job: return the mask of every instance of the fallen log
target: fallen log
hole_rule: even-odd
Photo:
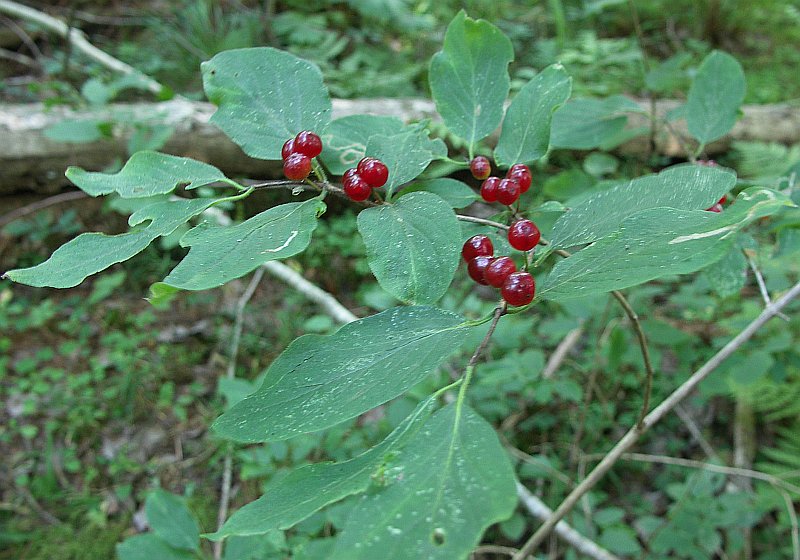
[[[59,142],[48,138],[43,132],[54,125],[69,120],[91,119],[111,122],[174,126],[175,131],[163,150],[169,153],[196,158],[215,165],[231,176],[261,178],[277,177],[280,173],[280,163],[250,158],[208,120],[215,110],[212,104],[179,99],[158,103],[113,104],[98,110],[77,111],[62,107],[46,108],[41,104],[0,105],[0,193],[31,191],[46,193],[56,192],[66,184],[63,174],[68,166],[75,165],[96,171],[126,158],[126,143],[133,127],[123,125],[114,127],[112,137],[84,144]],[[706,151],[711,155],[725,151],[734,139],[792,144],[800,141],[800,108],[781,104],[762,106],[744,106],[742,116],[728,137],[709,146]],[[334,100],[334,118],[359,113],[396,116],[406,121],[437,117],[432,101],[416,99],[363,99],[359,100]],[[673,134],[686,135],[684,122],[676,122],[670,130],[660,125],[656,137],[656,150],[667,157],[686,157],[684,146]],[[649,137],[639,136],[619,147],[617,151],[624,154],[644,154],[649,150]],[[680,102],[667,100],[656,103],[656,114],[660,119]],[[649,118],[643,114],[631,114],[629,127],[647,126]],[[644,108],[648,106],[647,101],[639,101]]]

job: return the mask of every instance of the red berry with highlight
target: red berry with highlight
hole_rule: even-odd
[[[511,224],[508,233],[508,239],[511,246],[516,249],[522,251],[528,251],[534,248],[539,242],[541,238],[541,233],[538,227],[532,221],[525,219],[520,219]]]
[[[727,195],[723,195],[722,198],[719,199],[718,204],[723,204],[727,202]]]
[[[294,139],[288,139],[284,144],[281,151],[282,159],[285,160],[292,154],[295,153],[294,144]]]
[[[475,235],[467,240],[462,247],[462,256],[466,263],[478,256],[492,256],[494,249],[491,239],[485,235]]]
[[[486,256],[477,256],[468,262],[467,268],[469,276],[476,282],[483,285],[488,285],[484,277],[485,271],[488,266],[492,261],[494,257]]]
[[[376,158],[366,157],[361,160],[357,166],[357,170],[360,176],[373,188],[379,188],[387,183],[389,172],[387,166],[382,162]]]
[[[491,165],[489,159],[483,156],[477,156],[471,160],[469,165],[471,173],[475,179],[482,180],[488,178],[491,172]]]
[[[484,201],[490,203],[497,201],[497,188],[501,180],[497,177],[488,177],[482,184],[480,191],[480,193]]]
[[[497,200],[502,204],[509,206],[518,200],[520,193],[520,185],[515,181],[511,179],[502,179],[497,187]]]
[[[501,294],[504,300],[511,306],[523,306],[528,304],[534,299],[535,291],[535,281],[531,274],[524,272],[516,272],[509,275],[506,279],[501,289]]]
[[[349,169],[343,177],[343,189],[346,195],[353,201],[363,201],[369,198],[372,190],[368,183],[357,173],[355,169]]]
[[[514,180],[520,185],[520,193],[524,193],[528,191],[531,185],[532,181],[532,176],[530,172],[525,165],[523,170],[519,168],[509,172],[507,178]]]
[[[294,140],[294,152],[305,155],[310,158],[317,157],[322,151],[322,141],[318,135],[310,131],[303,131],[298,133]]]
[[[311,161],[309,157],[299,153],[293,153],[288,156],[284,162],[283,168],[285,176],[289,179],[295,181],[301,181],[307,178],[311,171]]]
[[[499,288],[504,285],[504,283],[510,274],[516,272],[516,266],[513,260],[507,256],[502,256],[494,259],[487,267],[484,273],[484,279],[491,286]]]

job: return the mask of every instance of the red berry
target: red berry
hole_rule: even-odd
[[[723,195],[722,198],[719,199],[718,204],[722,205],[723,204],[726,202],[727,202],[727,195]]]
[[[509,172],[507,178],[514,180],[519,183],[520,187],[520,193],[524,193],[528,191],[531,185],[532,181],[532,176],[530,172],[527,168],[523,169],[517,169]]]
[[[492,261],[493,257],[481,255],[474,258],[468,262],[467,268],[469,276],[476,282],[483,285],[488,285],[484,277],[485,270]]]
[[[360,176],[373,188],[379,188],[387,183],[389,172],[387,166],[382,162],[376,158],[366,157],[361,160],[357,166],[357,170]]]
[[[312,158],[318,156],[322,151],[322,141],[318,135],[310,131],[303,131],[298,133],[294,140],[294,151]]]
[[[705,210],[708,211],[718,213],[722,212],[723,208],[721,204],[718,203]]]
[[[516,249],[522,251],[528,251],[532,249],[538,244],[541,237],[541,233],[539,229],[532,221],[525,219],[514,221],[510,227],[508,233],[508,239],[511,246]]]
[[[484,272],[484,278],[489,285],[499,288],[503,285],[508,276],[516,271],[516,266],[513,260],[509,256],[496,257],[490,264],[489,264]]]
[[[295,143],[294,139],[288,139],[284,144],[281,151],[282,159],[285,160],[292,154],[295,153],[294,144]]]
[[[515,202],[516,202],[520,194],[520,184],[511,179],[502,179],[497,187],[497,200],[502,204],[509,206]]]
[[[535,282],[533,277],[527,272],[514,272],[507,277],[501,289],[501,294],[503,298],[509,305],[516,306],[521,306],[526,305],[533,300],[535,293]]]
[[[467,240],[462,247],[462,256],[466,263],[478,256],[492,256],[494,249],[491,239],[485,235],[475,235]]]
[[[497,201],[497,188],[500,182],[500,179],[496,177],[488,177],[482,184],[480,191],[481,195],[485,202],[491,203]]]
[[[357,173],[355,169],[349,169],[343,177],[343,189],[346,195],[353,201],[363,201],[370,197],[371,192],[371,188],[367,182]]]
[[[297,153],[292,153],[284,162],[283,169],[286,177],[291,180],[296,181],[301,181],[307,178],[311,171],[311,159],[303,154]]]
[[[469,165],[471,173],[475,179],[482,180],[486,179],[491,174],[491,165],[489,159],[483,156],[477,156],[471,160]]]
[[[526,171],[530,174],[530,168],[526,165],[521,163],[517,163],[517,164],[512,165],[509,169],[506,176],[509,177],[512,173],[520,171]]]

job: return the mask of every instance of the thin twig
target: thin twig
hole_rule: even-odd
[[[471,554],[473,559],[477,554],[504,554],[510,557],[514,555],[517,551],[517,549],[510,547],[495,545],[481,545],[475,548]]]
[[[793,560],[800,560],[800,527],[792,499],[788,493],[784,491],[780,491],[785,503],[791,526],[791,531],[793,551]]]
[[[244,312],[247,304],[252,297],[265,272],[264,268],[259,268],[255,272],[249,284],[237,303],[233,332],[231,337],[230,354],[226,374],[227,379],[234,379],[239,348],[244,320]],[[230,443],[227,448],[224,463],[219,506],[217,520],[217,531],[221,528],[227,518],[232,480],[232,463],[233,447]],[[213,546],[214,560],[220,560],[222,556],[223,541],[216,541]]]
[[[637,441],[641,435],[660,420],[695,389],[698,384],[702,381],[724,361],[747,341],[771,318],[800,294],[800,281],[779,299],[771,304],[753,321],[645,417],[642,423],[631,428],[588,475],[565,499],[558,507],[548,521],[543,524],[525,544],[518,554],[514,556],[514,560],[521,560],[541,545],[557,524],[574,506],[613,466]]]
[[[486,225],[492,227],[503,230],[508,230],[509,226],[504,224],[486,219],[465,215],[457,215],[458,220]]]
[[[39,73],[44,74],[44,68],[43,63],[44,55],[30,35],[15,22],[11,19],[3,15],[0,15],[0,22],[8,26],[11,30],[29,50],[37,62]]]
[[[675,408],[675,412],[687,428],[691,435],[700,446],[708,457],[714,460],[722,462],[719,456],[711,445],[703,435],[700,429],[695,422],[682,405],[678,404]]]
[[[555,527],[554,532],[577,551],[582,554],[596,560],[619,560],[619,558],[589,539],[579,533],[564,521],[559,521]],[[549,520],[553,513],[538,497],[533,494],[521,483],[517,482],[517,493],[524,508],[535,517],[543,521]]]
[[[160,83],[140,72],[131,66],[113,57],[91,44],[82,32],[74,28],[70,28],[63,22],[40,11],[9,0],[0,0],[0,12],[32,22],[61,37],[69,40],[75,48],[94,61],[114,71],[128,75],[135,75],[140,78],[148,90],[156,94],[160,93],[164,88]]]
[[[743,252],[748,263],[755,276],[758,287],[765,305],[769,305],[772,301],[766,286],[763,276],[753,258],[745,251]],[[788,323],[789,317],[782,313],[775,315]]]
[[[84,191],[71,191],[64,193],[58,194],[13,210],[0,216],[0,228],[18,219],[48,207],[64,202],[81,199],[88,196]]]

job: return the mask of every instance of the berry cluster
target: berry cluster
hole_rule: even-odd
[[[365,157],[358,164],[356,168],[348,169],[343,176],[343,188],[346,195],[353,201],[363,201],[370,197],[372,189],[381,187],[387,183],[389,172],[387,166],[378,159],[370,157]]]
[[[501,289],[501,294],[504,300],[513,306],[525,306],[533,300],[535,293],[535,283],[531,274],[524,271],[517,271],[515,262],[508,256],[494,256],[494,248],[490,239],[484,235],[476,235],[466,241],[462,249],[462,256],[466,263],[469,276],[479,284],[492,286]],[[522,219],[514,222],[509,229],[508,236],[510,245],[519,251],[528,251],[533,249],[538,243],[541,237],[538,227],[530,220]]]
[[[318,135],[310,131],[302,131],[293,138],[285,142],[281,151],[283,162],[284,175],[289,179],[295,181],[303,181],[309,176],[312,167],[311,159],[318,156],[322,151],[322,141]]]
[[[509,206],[518,200],[520,195],[528,191],[532,182],[532,177],[529,167],[523,164],[515,164],[509,170],[504,179],[489,175],[490,167],[488,160],[482,156],[478,156],[471,161],[470,166],[473,176],[477,179],[485,179],[481,185],[480,194],[485,202],[497,202]]]

